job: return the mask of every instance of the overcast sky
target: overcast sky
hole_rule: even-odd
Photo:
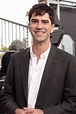
[[[38,0],[0,0],[0,17],[6,19],[16,22],[23,24],[26,24],[27,19],[26,15],[26,11],[28,11],[31,7],[33,5],[36,3],[38,3]]]
[[[27,19],[26,13],[31,7],[33,5],[36,3],[38,3],[38,0],[0,0],[0,17],[3,18],[16,22],[23,24],[26,24],[28,17]],[[76,0],[64,0],[67,1],[73,1],[74,2],[75,1],[76,3]]]

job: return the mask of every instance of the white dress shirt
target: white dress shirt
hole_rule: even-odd
[[[42,54],[41,55],[37,64],[37,58],[35,54],[33,53],[32,48],[31,46],[30,50],[30,54],[31,56],[29,65],[29,69],[28,82],[28,107],[30,108],[34,108],[35,106],[35,105],[37,98],[40,85],[42,77],[46,62],[48,55],[50,50],[51,44],[50,44],[48,49]]]

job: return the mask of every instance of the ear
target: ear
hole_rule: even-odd
[[[28,24],[28,30],[29,28],[29,22]]]
[[[28,28],[30,32],[30,23],[28,23]]]
[[[51,26],[51,34],[54,30],[55,25],[53,23]]]

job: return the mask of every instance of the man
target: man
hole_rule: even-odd
[[[4,86],[4,92],[3,90],[2,100],[8,114],[76,114],[76,65],[76,57],[73,56],[53,46],[50,42],[50,35],[54,30],[54,13],[53,9],[45,4],[35,4],[29,12],[29,22],[28,26],[33,38],[33,42],[31,47],[29,50],[29,48],[12,56],[10,62],[8,69],[6,78]]]

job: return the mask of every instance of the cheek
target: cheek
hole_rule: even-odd
[[[35,27],[34,25],[30,25],[29,28],[30,31],[36,28]]]
[[[30,25],[29,29],[30,33],[32,31],[32,27]]]
[[[48,33],[51,33],[51,27],[48,27],[47,29]]]

